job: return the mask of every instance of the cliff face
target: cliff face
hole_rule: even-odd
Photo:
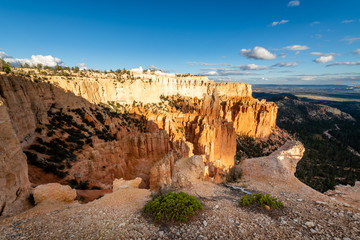
[[[101,103],[107,103],[108,101],[131,104],[134,101],[146,103],[155,103],[160,101],[160,95],[167,96],[180,95],[185,97],[200,98],[215,91],[219,92],[220,95],[248,97],[251,97],[252,93],[251,85],[244,83],[210,83],[207,78],[181,78],[146,75],[141,75],[136,78],[128,81],[121,81],[111,78],[96,78],[96,76],[89,78],[77,78],[69,80],[64,77],[54,76],[56,77],[49,77],[49,82],[64,89],[84,98],[90,102],[96,104]]]
[[[227,120],[234,122],[234,127],[237,135],[247,135],[252,136],[256,138],[265,138],[269,136],[274,130],[276,126],[277,107],[273,102],[267,103],[265,100],[259,101],[255,99],[243,99],[236,97],[234,97],[222,105],[221,116]]]
[[[62,108],[68,107],[75,108],[89,105],[85,99],[77,97],[73,93],[69,92],[65,93],[63,89],[56,87],[51,84],[39,81],[32,81],[26,78],[18,76],[12,76],[0,75],[0,92],[7,105],[11,121],[20,142],[24,144],[32,142],[31,136],[32,137],[36,128],[36,124],[40,122],[44,124],[48,123],[48,117],[47,112],[51,107]]]
[[[0,96],[0,216],[5,216],[19,212],[24,209],[29,190],[28,170],[27,168],[26,157],[22,150],[21,146],[12,125],[7,109],[2,98]]]
[[[98,186],[109,189],[114,178],[133,179],[138,176],[142,178],[141,186],[156,189],[170,184],[171,174],[174,165],[178,159],[195,155],[203,155],[207,175],[218,181],[223,173],[234,165],[234,157],[236,153],[236,135],[246,134],[258,138],[265,138],[274,132],[277,108],[274,104],[252,99],[251,85],[243,83],[211,83],[205,78],[141,75],[127,81],[111,77],[107,78],[96,73],[92,77],[68,79],[54,75],[44,80],[11,75],[0,75],[0,94],[8,107],[7,112],[9,120],[6,124],[11,126],[12,132],[3,132],[10,137],[3,142],[19,141],[30,163],[29,178],[34,185],[55,181],[66,183],[80,178],[83,183],[87,181],[90,186]],[[28,185],[26,165],[20,163],[15,185],[27,189]],[[24,153],[4,158],[4,166],[11,166],[10,161],[25,162]],[[6,189],[5,199],[10,198],[14,188]],[[8,176],[14,170],[4,170],[0,176]],[[6,148],[1,152],[10,152]]]
[[[100,141],[94,142],[92,147],[85,148],[82,152],[78,154],[77,160],[68,171],[69,171],[69,176],[73,176],[76,174],[80,174],[83,180],[90,180],[92,184],[96,183],[101,185],[103,188],[111,187],[112,181],[116,178],[133,179],[137,177],[141,177],[143,181],[142,182],[141,187],[149,187],[150,182],[149,177],[151,168],[165,155],[173,149],[170,145],[169,136],[164,130],[159,132],[151,133],[145,133],[128,135],[121,137],[116,141],[106,142]]]
[[[135,101],[146,103],[151,103],[160,102],[160,95],[169,96],[179,94],[183,96],[202,98],[207,92],[209,84],[207,81],[201,80],[198,81],[194,80],[182,80],[163,77],[154,78],[154,80],[150,79],[145,80],[143,79],[138,79],[122,82],[115,79],[82,79],[68,80],[60,77],[50,78],[50,82],[64,89],[84,98],[90,102],[97,104],[102,102],[106,103],[109,101],[132,104]]]

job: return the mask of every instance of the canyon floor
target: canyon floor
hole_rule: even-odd
[[[151,199],[151,191],[146,189],[127,188],[108,194],[101,198],[87,204],[74,203],[70,204],[49,203],[45,202],[17,216],[6,218],[0,221],[0,239],[226,239],[360,239],[360,210],[355,207],[315,191],[297,180],[291,173],[291,164],[296,164],[295,158],[301,156],[303,149],[302,144],[289,142],[278,151],[266,157],[244,160],[243,167],[245,172],[241,181],[229,184],[216,184],[212,182],[199,180],[193,183],[192,188],[178,189],[198,197],[205,208],[187,223],[167,224],[156,224],[142,214],[141,210],[145,203]],[[281,209],[268,211],[260,208],[246,208],[238,206],[238,201],[244,193],[235,186],[244,188],[248,191],[255,192],[259,191],[269,193],[283,201],[285,207]],[[267,174],[273,174],[280,170],[284,173],[277,177],[267,178]],[[268,171],[255,171],[260,166],[265,167]],[[253,178],[248,175],[245,171],[252,171]]]

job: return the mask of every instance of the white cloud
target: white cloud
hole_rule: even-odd
[[[273,54],[266,49],[262,47],[258,46],[256,46],[252,49],[242,49],[240,52],[240,53],[248,58],[256,59],[261,60],[268,60],[275,59],[277,55]]]
[[[296,0],[292,1],[291,0],[288,4],[289,7],[293,7],[298,6],[300,5],[300,1]]]
[[[4,53],[6,52],[0,51],[0,57],[1,59],[8,58],[10,57],[11,58],[13,57],[8,56],[8,54]]]
[[[316,25],[321,23],[319,21],[315,21],[310,24],[311,26]]]
[[[282,21],[277,22],[279,21],[275,21],[270,25],[274,27],[275,26],[287,23],[290,21],[288,20],[280,20]]]
[[[280,62],[275,64],[274,63],[273,67],[293,67],[298,66],[298,63],[296,62]]]
[[[204,75],[218,75],[218,72],[216,71],[208,71],[210,72],[205,72]]]
[[[288,50],[295,51],[297,51],[305,50],[309,49],[309,47],[304,45],[290,45],[292,46],[287,46],[282,49]]]
[[[360,49],[357,49],[353,51],[353,53],[358,54],[360,55]]]
[[[235,76],[256,75],[260,75],[252,72],[245,72],[242,70],[262,70],[260,69],[249,69],[246,67],[242,68],[243,66],[247,66],[245,65],[238,65],[240,66],[235,66],[231,68],[216,68],[200,69],[203,71],[202,75],[211,76]]]
[[[269,69],[271,68],[267,66],[263,66],[254,64],[248,64],[246,65],[236,65],[232,68],[235,68],[243,70],[260,70]]]
[[[64,65],[61,59],[54,57],[50,55],[45,56],[43,55],[32,55],[30,60],[25,58],[23,59],[18,58],[14,58],[10,56],[4,52],[0,52],[0,58],[9,63],[16,66],[17,65],[22,64],[20,65],[28,64],[31,66],[36,66],[37,64],[41,64],[45,66],[54,67],[57,65]]]
[[[346,24],[347,23],[351,23],[355,21],[353,20],[344,20],[340,22]]]
[[[231,64],[221,63],[213,63],[197,62],[186,62],[189,66],[193,66],[197,65],[204,66],[231,66]]]
[[[155,70],[161,70],[161,69],[153,65],[150,65],[146,68],[150,69]]]
[[[360,37],[356,37],[352,38],[350,37],[346,37],[341,40],[348,42],[346,43],[351,44],[352,44],[352,43],[357,41],[360,40]]]
[[[284,57],[288,56],[284,53],[280,53],[278,56],[282,58],[286,58]]]
[[[357,62],[338,62],[331,64],[327,65],[327,67],[334,66],[343,65],[347,65],[351,66],[360,65],[360,61],[355,61]]]
[[[232,71],[236,71],[241,70],[245,71],[252,70],[261,70],[270,69],[270,67],[253,64],[240,65],[226,64],[225,63],[219,64],[213,64],[201,62],[186,62],[191,66],[197,65],[204,66],[227,66],[227,68],[218,68],[220,69],[215,68],[201,69],[204,71],[209,71],[211,74],[211,71],[214,75],[216,73],[212,70]]]
[[[201,73],[201,75],[210,76],[235,76],[252,75],[257,75],[259,74],[255,74],[247,72],[242,72],[238,70],[230,69],[215,69]]]
[[[324,36],[321,34],[316,34],[311,36],[313,37],[311,38],[320,39]]]
[[[305,76],[300,79],[306,81],[311,81],[315,79],[315,77],[313,76]]]
[[[80,67],[78,68],[81,70],[86,70],[87,68],[86,63],[80,63],[76,65]]]
[[[360,74],[355,72],[342,72],[340,73],[335,73],[327,74],[329,73],[311,75],[307,74],[292,75],[296,79],[298,79],[306,81],[316,81],[319,83],[323,82],[332,83],[342,84],[347,83],[351,84],[358,83],[360,80]],[[291,80],[291,74],[290,76],[286,77]]]
[[[312,52],[308,54],[311,55],[319,55],[320,56],[324,55],[324,53],[318,52]]]
[[[322,56],[339,56],[342,54],[334,53],[326,53],[316,52],[312,52],[310,53],[309,54],[309,55]]]
[[[325,63],[333,61],[334,59],[333,55],[329,55],[325,56],[320,56],[320,57],[315,59],[314,62],[319,63]]]

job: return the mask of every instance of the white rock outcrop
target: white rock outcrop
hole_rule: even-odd
[[[142,181],[142,179],[138,177],[132,180],[124,180],[123,178],[119,179],[115,179],[113,182],[113,192],[115,192],[125,188],[139,188],[139,186]]]
[[[183,158],[177,161],[174,166],[172,181],[172,186],[178,188],[186,187],[190,187],[191,186],[204,177],[205,171],[205,163],[204,165],[205,156],[203,155],[195,155],[189,158]]]
[[[58,183],[50,183],[48,184],[40,185],[36,187],[33,191],[33,195],[35,202],[35,204],[44,203],[42,202],[52,203],[61,202],[70,203],[74,201],[77,195],[76,190],[67,185],[62,185]]]

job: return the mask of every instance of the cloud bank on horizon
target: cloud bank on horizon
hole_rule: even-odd
[[[30,59],[24,58],[14,58],[10,56],[6,53],[2,51],[0,53],[0,58],[14,66],[24,65],[27,64],[30,66],[36,66],[40,64],[44,66],[54,67],[58,65],[63,66],[64,64],[61,59],[54,57],[50,55],[45,56],[43,55],[32,55]]]

